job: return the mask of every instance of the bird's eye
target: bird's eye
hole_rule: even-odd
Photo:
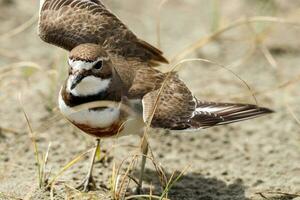
[[[103,61],[102,60],[98,61],[94,66],[94,69],[98,69],[97,70],[101,69],[103,65]]]

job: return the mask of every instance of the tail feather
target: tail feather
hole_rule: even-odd
[[[233,123],[246,120],[256,118],[268,114],[273,113],[273,111],[267,108],[259,107],[255,105],[245,104],[218,103],[208,102],[203,102],[197,101],[197,106],[195,111],[193,117],[190,122],[191,122],[192,128],[197,129],[202,128],[206,128]]]

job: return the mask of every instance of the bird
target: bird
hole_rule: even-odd
[[[92,175],[96,152],[102,138],[119,137],[129,135],[142,135],[145,125],[149,123],[152,128],[180,131],[185,130],[194,131],[251,119],[273,113],[271,109],[250,104],[230,103],[219,103],[199,100],[180,78],[176,72],[163,73],[155,67],[161,64],[168,64],[168,60],[164,56],[162,51],[138,37],[114,14],[99,0],[41,0],[38,30],[38,34],[43,41],[64,49],[68,51],[68,75],[59,93],[58,103],[60,110],[67,120],[83,131],[96,139],[96,144],[91,157],[91,162],[87,175],[78,188],[86,192],[96,187]],[[148,147],[148,142],[143,141],[141,146],[142,154],[141,168],[136,192],[141,191]],[[95,102],[107,102],[105,104],[78,110],[78,106]]]

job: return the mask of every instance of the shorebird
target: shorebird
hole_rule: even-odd
[[[199,101],[181,80],[176,73],[163,73],[153,67],[157,64],[168,62],[161,51],[139,38],[98,0],[46,0],[41,2],[39,26],[39,36],[46,42],[70,51],[68,59],[69,74],[59,94],[59,108],[68,120],[84,132],[96,138],[97,142],[92,156],[88,175],[80,186],[81,190],[88,191],[93,185],[92,171],[96,152],[101,138],[134,134],[142,135],[145,123],[150,123],[152,128],[158,128],[172,130],[197,130],[241,121],[272,113],[272,110],[254,105],[229,103],[218,103]],[[148,148],[148,143],[143,141],[141,169],[137,191],[138,193],[142,186],[143,176]],[[78,111],[75,107],[96,101],[107,101],[114,102],[116,106],[100,106]],[[128,106],[133,112],[127,112],[121,107]]]

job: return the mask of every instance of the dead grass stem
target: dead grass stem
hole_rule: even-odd
[[[21,95],[19,95],[19,102],[22,109],[23,114],[26,120],[27,125],[29,130],[29,134],[31,141],[33,145],[36,162],[37,165],[38,181],[39,188],[42,188],[43,184],[42,163],[41,165],[41,163],[40,156],[37,143],[36,140],[36,138],[33,130],[28,116],[25,110],[24,106],[22,102]]]
[[[46,188],[53,187],[56,181],[61,175],[75,164],[80,161],[83,157],[93,150],[93,148],[90,149],[84,152],[77,156],[65,165],[51,180],[46,187]]]
[[[161,198],[160,196],[152,195],[131,195],[133,196],[126,197],[125,200],[138,199],[136,200],[141,199],[142,199],[142,200],[146,198],[147,199],[151,200],[151,199],[166,200],[171,200],[167,198]]]
[[[299,82],[300,82],[300,74],[294,78],[284,82],[272,88],[269,88],[264,90],[258,91],[254,91],[253,94],[254,95],[257,96],[269,94],[279,91],[292,86]],[[234,95],[227,95],[228,98],[228,96],[232,99],[241,98],[246,98],[253,95],[251,95],[241,94],[232,94]],[[222,97],[221,97],[219,98],[224,98]]]
[[[284,100],[283,98],[284,104],[288,112],[292,117],[299,126],[300,124],[300,119],[294,111],[292,107],[290,105],[288,95],[287,95],[292,88],[292,86],[296,86],[294,85],[288,85],[288,87],[285,87]],[[299,76],[299,81],[300,79],[300,74]]]
[[[265,199],[269,200],[278,199],[294,199],[298,197],[300,197],[300,194],[294,193],[295,194],[291,193],[283,192],[279,192],[275,191],[277,192],[267,191],[269,192],[257,192],[256,194],[260,196]],[[270,195],[274,195],[278,196],[276,197],[272,196],[273,197],[266,197]],[[279,196],[276,195],[280,195],[281,196]]]
[[[285,102],[285,105],[288,111],[297,124],[300,125],[300,119],[289,104],[290,103]]]
[[[236,73],[232,70],[228,68],[228,67],[213,61],[205,59],[199,58],[194,58],[190,59],[186,59],[182,60],[173,66],[173,68],[169,71],[169,75],[170,74],[175,71],[183,64],[187,62],[193,62],[197,61],[198,62],[202,62],[212,64],[217,66],[223,69],[224,69],[232,74],[245,85],[245,86],[248,90],[251,97],[252,96],[255,102],[255,104],[258,104],[258,102],[254,93],[255,93],[253,89],[249,86],[247,82],[244,80]],[[170,77],[166,77],[167,80]]]
[[[11,133],[15,134],[19,134],[23,131],[20,130],[17,130],[12,128],[8,128],[0,126],[0,133],[3,132]]]
[[[161,11],[163,7],[169,0],[161,0],[158,6],[157,10],[158,14],[155,16],[157,16],[156,21],[156,26],[157,42],[157,46],[160,50],[161,46]]]
[[[169,180],[160,198],[160,200],[163,200],[164,197],[167,197],[169,192],[174,184],[178,182],[181,177],[186,173],[191,166],[192,165],[189,165],[183,169],[179,175],[175,178],[174,179],[176,171],[174,171]]]
[[[183,59],[184,58],[189,54],[200,48],[201,48],[210,42],[218,37],[225,32],[242,25],[245,25],[253,23],[263,22],[276,23],[280,23],[297,26],[300,26],[300,22],[289,21],[281,18],[266,16],[258,16],[249,18],[244,19],[244,18],[233,22],[226,26],[207,36],[202,38],[195,42],[191,45],[186,48],[174,57],[171,61],[173,63]]]

